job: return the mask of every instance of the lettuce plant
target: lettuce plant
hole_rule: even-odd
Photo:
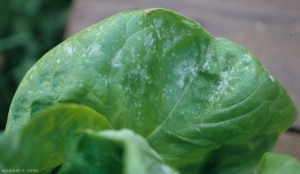
[[[272,149],[280,133],[284,131],[295,121],[297,114],[296,107],[285,89],[262,65],[253,55],[239,45],[225,39],[213,37],[197,22],[165,9],[150,9],[124,12],[104,20],[76,34],[47,53],[27,72],[17,91],[11,105],[6,130],[0,138],[1,146],[0,166],[4,172],[9,169],[36,169],[42,173],[122,173],[126,174],[139,173],[162,173],[254,173],[264,153]],[[258,173],[265,174],[273,163],[268,154],[264,158]],[[300,165],[296,160],[293,164],[296,172]]]

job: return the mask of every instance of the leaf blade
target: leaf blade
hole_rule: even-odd
[[[298,160],[288,155],[275,153],[266,153],[263,157],[261,161],[260,165],[258,169],[257,174],[269,174],[274,173],[272,174],[288,173],[292,173],[299,174],[300,172],[300,164]]]
[[[78,131],[88,128],[97,130],[110,129],[112,128],[109,122],[101,115],[88,107],[71,104],[65,104],[54,107],[42,112],[38,115],[28,124],[23,127],[20,132],[8,133],[4,134],[1,138],[2,143],[8,144],[6,147],[0,147],[4,154],[0,157],[0,162],[4,168],[6,168],[39,169],[37,170],[46,172],[61,164],[65,152],[70,142],[76,135]]]
[[[117,131],[107,131],[97,132],[89,130],[84,132],[83,133],[72,148],[73,152],[68,155],[59,173],[61,174],[78,172],[76,173],[122,173],[127,174],[136,173],[153,174],[151,173],[168,174],[174,174],[178,172],[166,165],[159,156],[147,143],[142,137],[132,132],[131,130],[124,129]]]

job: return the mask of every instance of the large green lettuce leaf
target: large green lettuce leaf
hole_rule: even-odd
[[[56,47],[40,59],[28,72],[21,83],[11,105],[6,131],[7,133],[17,131],[36,114],[49,107],[63,103],[76,103],[88,106],[105,116],[114,129],[128,128],[146,138],[153,149],[169,164],[175,166],[182,166],[203,160],[212,150],[225,146],[246,146],[252,137],[273,135],[286,130],[296,118],[297,113],[295,105],[283,87],[262,65],[253,55],[243,48],[225,39],[213,37],[200,25],[194,21],[173,12],[163,9],[150,9],[152,10],[133,11],[121,13],[100,22],[80,32]]]

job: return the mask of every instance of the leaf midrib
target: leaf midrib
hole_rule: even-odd
[[[189,82],[185,89],[178,100],[177,101],[175,105],[174,105],[172,109],[169,113],[167,117],[161,122],[159,126],[158,126],[149,134],[148,135],[146,138],[148,140],[155,134],[157,133],[164,124],[172,115],[175,110],[180,103],[182,99],[183,99],[187,92],[190,88],[190,86],[193,82],[195,77],[197,76],[195,74]],[[196,68],[199,69],[199,67]]]

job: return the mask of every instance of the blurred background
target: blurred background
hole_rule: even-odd
[[[21,80],[30,67],[41,57],[48,51],[61,42],[63,38],[69,13],[70,13],[71,0],[25,0],[27,1],[19,0],[0,0],[0,130],[3,130],[5,126],[9,107],[13,96]]]
[[[242,1],[234,0],[121,0],[65,0],[61,1],[57,0],[0,0],[0,130],[4,129],[10,103],[17,87],[20,81],[29,68],[44,54],[66,38],[91,25],[114,14],[124,11],[138,9],[143,9],[159,7],[170,9],[197,21],[213,35],[217,37],[223,37],[233,41],[243,46],[255,55],[265,66],[286,88],[294,100],[297,107],[300,108],[300,0],[246,0]],[[294,133],[300,130],[300,119],[299,117],[290,130],[281,137],[275,151],[287,153],[300,158],[300,133]]]

